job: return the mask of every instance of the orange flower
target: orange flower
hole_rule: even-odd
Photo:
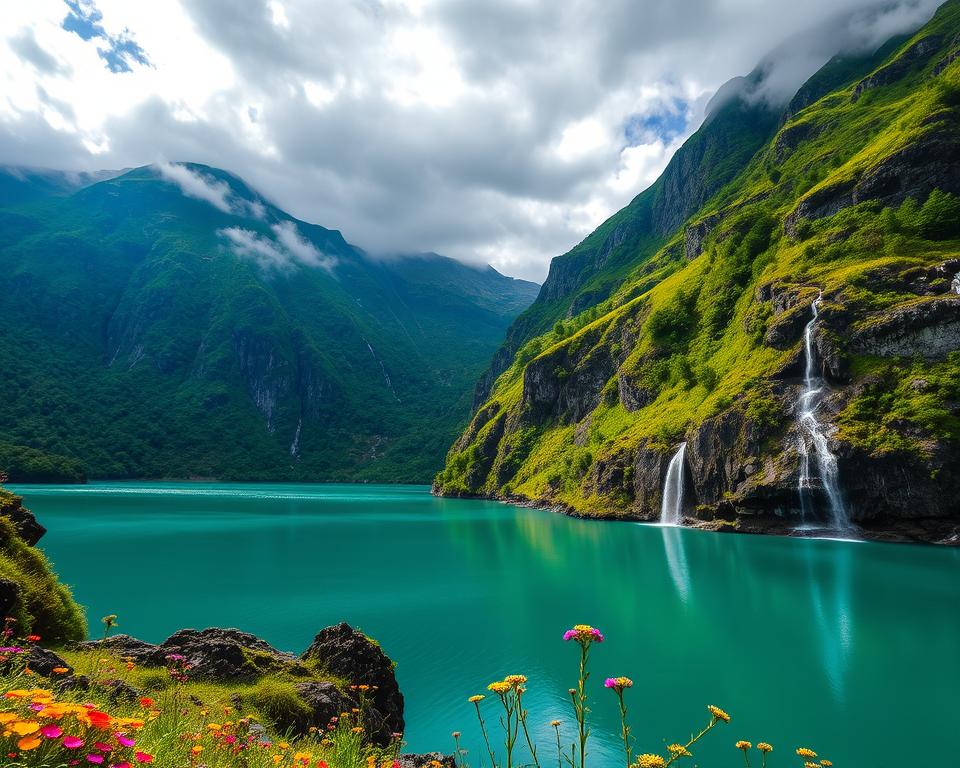
[[[22,737],[17,743],[18,748],[24,751],[30,751],[40,746],[41,740],[34,735]]]

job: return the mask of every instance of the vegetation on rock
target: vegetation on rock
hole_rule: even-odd
[[[957,214],[960,198],[960,3],[950,0],[922,30],[857,61],[834,59],[800,91],[769,132],[766,120],[753,118],[754,136],[764,137],[724,183],[693,205],[654,249],[632,242],[613,272],[601,261],[567,285],[560,305],[545,300],[574,255],[555,260],[539,300],[515,323],[497,360],[509,362],[451,452],[434,488],[444,494],[502,496],[560,506],[580,514],[654,518],[659,511],[661,481],[670,455],[681,440],[688,442],[689,516],[715,526],[727,521],[744,530],[770,529],[799,511],[794,405],[802,374],[802,333],[814,298],[823,293],[822,312],[815,339],[818,362],[832,388],[825,406],[847,499],[856,523],[883,529],[902,523],[904,536],[946,538],[956,523],[960,445],[960,297],[950,291],[960,267]],[[701,144],[724,125],[720,117],[707,121],[695,138]],[[586,286],[609,278],[613,287],[603,296],[591,294]],[[641,197],[610,221],[629,216]]]

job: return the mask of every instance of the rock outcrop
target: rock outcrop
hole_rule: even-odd
[[[404,729],[403,708],[403,698],[396,680],[393,663],[375,642],[344,622],[321,631],[301,657],[302,662],[315,664],[329,674],[345,679],[353,686],[369,685],[368,697],[373,709],[372,722],[377,736],[388,741],[391,733],[402,733]]]

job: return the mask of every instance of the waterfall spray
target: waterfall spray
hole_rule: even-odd
[[[684,461],[686,444],[684,441],[679,447],[670,461],[665,479],[662,499],[660,520],[661,524],[675,526],[681,523],[683,507]]]
[[[952,291],[957,294],[960,294],[960,271],[954,277],[951,284]]]
[[[839,486],[837,458],[830,450],[827,430],[818,420],[816,414],[827,384],[816,371],[813,338],[819,315],[819,307],[822,297],[822,291],[812,305],[812,317],[804,329],[805,366],[804,385],[798,400],[798,450],[801,458],[798,489],[804,523],[815,513],[813,489],[813,480],[818,479],[826,495],[829,507],[829,520],[831,527],[841,530],[851,528]],[[811,471],[811,458],[815,461],[818,478],[814,477]]]

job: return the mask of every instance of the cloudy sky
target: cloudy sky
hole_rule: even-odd
[[[765,99],[780,101],[839,48],[863,50],[927,19],[937,0],[619,0],[59,0],[3,0],[3,29],[0,33],[0,163],[88,170],[180,161],[202,162],[232,170],[296,217],[342,230],[347,240],[375,251],[433,250],[469,261],[490,263],[507,274],[542,280],[551,257],[565,251],[655,179],[678,146],[700,124],[707,100],[724,81],[752,70],[767,54]]]

